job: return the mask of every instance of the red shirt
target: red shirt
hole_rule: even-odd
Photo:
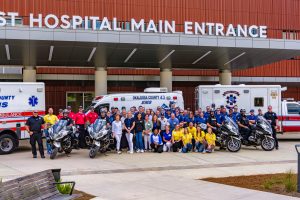
[[[63,116],[64,115],[57,115],[58,119],[60,120]]]
[[[78,113],[80,112],[76,113],[75,118],[75,124],[80,125],[84,125],[86,121],[86,117],[84,113]]]
[[[86,120],[90,122],[90,124],[93,124],[98,117],[98,114],[95,112],[89,112],[86,116]]]
[[[76,115],[75,113],[71,112],[70,111],[69,116],[70,118],[75,121]]]

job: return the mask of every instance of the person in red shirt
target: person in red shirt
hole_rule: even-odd
[[[98,114],[95,112],[94,111],[94,107],[90,107],[90,111],[86,116],[86,120],[89,124],[93,124],[96,120],[98,118]]]
[[[79,134],[79,147],[81,148],[85,148],[86,146],[85,137],[86,133],[85,135],[85,129],[86,117],[83,111],[83,107],[81,105],[79,108],[79,112],[75,114],[74,120]]]
[[[57,116],[59,120],[62,118],[63,118],[63,109],[59,109],[59,112]]]
[[[74,121],[75,121],[75,117],[76,115],[73,111],[72,113],[72,109],[71,106],[67,106],[67,110],[69,111],[69,117]],[[81,107],[82,107],[82,106],[81,105]]]

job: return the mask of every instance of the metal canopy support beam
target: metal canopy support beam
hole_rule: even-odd
[[[107,69],[104,67],[96,67],[95,70],[95,96],[106,95],[107,93]]]
[[[33,66],[25,66],[23,70],[23,82],[36,82],[36,68]]]
[[[172,90],[172,69],[170,68],[162,68],[160,71],[160,87],[164,87],[168,89],[169,92],[173,91]]]
[[[219,83],[222,85],[231,85],[231,83],[232,75],[231,70],[227,69],[223,69],[219,71]]]

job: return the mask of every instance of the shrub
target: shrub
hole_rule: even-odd
[[[293,170],[291,170],[287,172],[283,182],[284,183],[285,191],[288,192],[295,192],[297,189],[297,181],[295,176],[292,171]]]
[[[271,190],[274,184],[273,180],[271,178],[270,180],[266,180],[263,184],[264,185],[262,185],[264,189],[269,190]]]
[[[70,194],[70,193],[72,189],[72,184],[58,184],[57,183],[56,187],[58,191],[62,194]],[[62,181],[60,179],[59,183]]]

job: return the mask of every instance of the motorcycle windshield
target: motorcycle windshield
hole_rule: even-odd
[[[225,123],[229,130],[234,133],[237,134],[238,134],[239,130],[238,132],[238,126],[230,117],[226,116],[225,117]]]
[[[265,130],[270,133],[272,133],[272,128],[270,123],[262,116],[258,116],[257,121],[258,125],[259,125]]]
[[[97,133],[104,127],[105,123],[103,123],[103,120],[99,119],[98,119],[94,122],[93,127],[93,132],[96,133]]]
[[[53,127],[54,133],[58,133],[59,132],[65,127],[66,127],[67,123],[67,120],[59,120],[58,123],[56,123]]]

